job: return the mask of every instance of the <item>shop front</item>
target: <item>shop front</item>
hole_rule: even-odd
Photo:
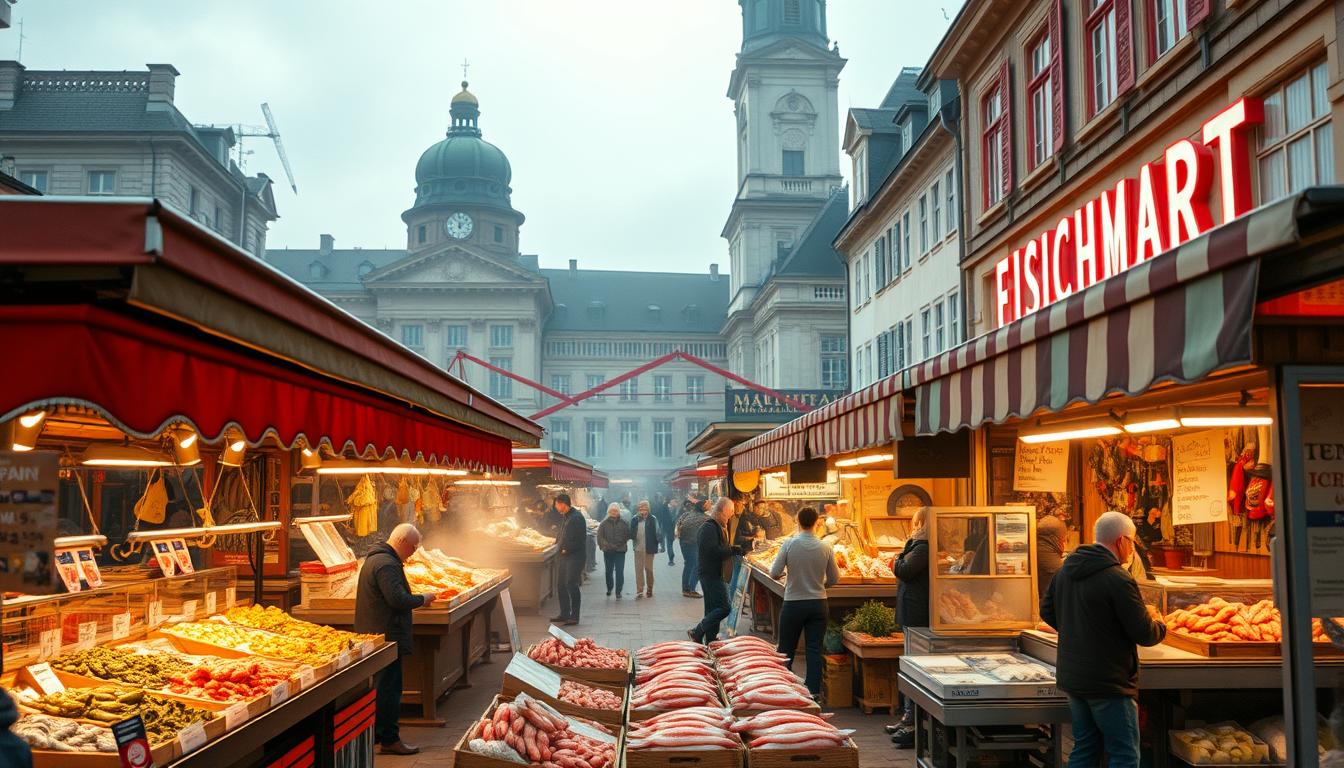
[[[300,571],[328,591],[357,575],[356,557],[401,521],[419,521],[428,539],[434,526],[418,517],[437,487],[511,470],[513,445],[536,445],[541,428],[485,398],[181,215],[147,199],[106,201],[15,198],[5,200],[6,237],[0,245],[0,327],[17,367],[0,388],[0,466],[5,474],[0,512],[9,523],[3,546],[3,686],[20,701],[20,724],[40,765],[65,765],[74,749],[87,764],[119,764],[113,724],[138,713],[156,765],[372,765],[372,677],[397,655],[381,636],[360,635],[295,618]],[[488,616],[492,597],[508,585],[508,573],[440,560],[441,554],[426,547],[407,564],[413,590],[438,594],[442,611]],[[343,475],[365,490],[333,489]]]

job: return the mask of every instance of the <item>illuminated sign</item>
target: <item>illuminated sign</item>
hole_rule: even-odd
[[[1252,204],[1249,141],[1253,128],[1263,121],[1263,102],[1253,98],[1243,98],[1203,124],[1201,144],[1184,138],[1167,147],[1161,160],[1142,165],[1136,177],[1121,179],[1114,188],[1106,191],[997,263],[994,272],[998,326],[1008,324],[1193,239],[1215,226],[1210,199],[1216,176],[1221,202],[1220,223],[1226,223],[1249,211]]]
[[[732,422],[787,422],[805,412],[771,395],[749,389],[729,388],[725,400],[725,420]],[[781,389],[778,393],[808,406],[813,409],[827,405],[845,394],[844,390],[802,389]]]

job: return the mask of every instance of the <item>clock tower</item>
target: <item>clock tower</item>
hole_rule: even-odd
[[[497,147],[482,139],[479,123],[479,101],[468,89],[468,82],[462,81],[462,90],[453,97],[450,108],[451,122],[446,137],[423,152],[416,168],[416,199],[414,205],[401,216],[408,227],[408,252],[413,253],[449,243],[467,244],[499,256],[516,257],[519,252],[518,234],[525,217],[511,206],[511,167],[505,154]]]

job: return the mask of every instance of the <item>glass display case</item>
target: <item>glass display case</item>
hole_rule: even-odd
[[[937,632],[1014,631],[1033,627],[1037,613],[1035,518],[1034,508],[1019,506],[989,507],[933,507],[929,509],[931,627]]]
[[[880,551],[898,551],[902,549],[909,535],[911,524],[911,517],[888,517],[869,516],[866,521],[869,541]]]

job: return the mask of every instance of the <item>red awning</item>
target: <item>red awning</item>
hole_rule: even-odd
[[[551,478],[558,482],[587,487],[592,487],[594,471],[590,465],[559,453],[541,449],[513,449],[512,456],[514,469],[543,469],[548,471]]]
[[[293,366],[271,362],[248,350],[200,333],[184,325],[144,319],[85,304],[66,305],[0,306],[0,332],[11,373],[0,387],[0,420],[43,405],[72,404],[92,406],[135,437],[155,438],[172,422],[189,421],[208,443],[219,439],[229,426],[239,427],[254,446],[270,433],[288,448],[301,436],[312,446],[325,442],[334,447],[436,461],[440,464],[507,474],[511,466],[511,445],[507,439],[475,430]]]
[[[603,472],[593,469],[591,483],[590,487],[595,488],[609,488],[610,483],[608,475]]]
[[[773,468],[810,457],[821,458],[891,443],[901,439],[903,377],[898,373],[800,416],[789,422],[738,445],[731,450],[733,469],[739,471]]]

